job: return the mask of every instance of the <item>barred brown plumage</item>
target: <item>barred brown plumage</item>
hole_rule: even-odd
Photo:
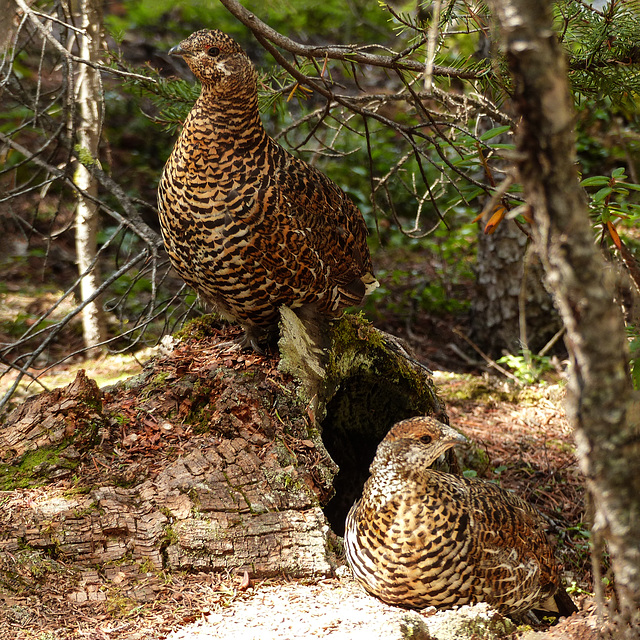
[[[514,494],[491,483],[429,469],[441,454],[466,438],[452,428],[430,417],[418,417],[402,421],[393,426],[379,446],[360,500],[356,502],[348,514],[344,541],[347,558],[356,579],[371,593],[388,603],[415,608],[433,606],[442,608],[485,601],[503,613],[514,614],[536,608],[557,611],[558,607],[550,602],[561,584],[552,546],[545,535],[543,518],[534,508]],[[570,600],[566,614],[576,609]]]
[[[189,285],[223,317],[241,324],[245,331],[244,344],[257,348],[263,332],[277,323],[279,306],[304,307],[330,317],[337,317],[345,307],[359,304],[364,296],[377,286],[366,241],[367,229],[361,213],[343,191],[325,175],[289,153],[266,134],[258,114],[257,75],[251,61],[233,39],[218,30],[198,30],[169,52],[183,57],[202,86],[202,91],[188,116],[163,173],[158,193],[160,220],[164,242],[174,268]]]

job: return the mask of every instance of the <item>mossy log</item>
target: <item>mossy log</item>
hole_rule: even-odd
[[[377,444],[394,422],[411,415],[432,414],[447,419],[427,372],[389,338],[356,316],[346,316],[321,332],[327,345],[313,339],[295,314],[283,312],[279,352],[270,356],[242,352],[227,343],[230,329],[218,327],[208,319],[192,323],[169,355],[157,357],[137,376],[101,391],[81,370],[71,385],[30,398],[10,414],[0,430],[0,585],[26,584],[15,579],[16,558],[23,554],[52,558],[80,571],[126,564],[140,567],[140,571],[167,570],[248,571],[251,576],[323,576],[333,574],[336,537],[342,530],[346,510],[360,491]]]

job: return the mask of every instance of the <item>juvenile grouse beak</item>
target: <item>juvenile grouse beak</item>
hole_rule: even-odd
[[[468,442],[468,439],[462,434],[456,430],[449,426],[444,424],[441,426],[442,432],[442,440],[456,444],[463,444]]]

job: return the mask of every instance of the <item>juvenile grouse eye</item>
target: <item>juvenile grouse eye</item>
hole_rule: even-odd
[[[220,52],[220,50],[219,48],[214,46],[215,47],[211,47],[207,50],[207,54],[212,57],[213,57],[217,56]]]
[[[420,437],[420,441],[424,444],[430,444],[432,441],[432,437],[429,435],[424,435]]]

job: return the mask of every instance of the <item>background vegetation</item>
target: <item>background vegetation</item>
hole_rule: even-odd
[[[67,357],[81,358],[86,347],[80,334],[72,218],[78,198],[69,169],[76,160],[100,163],[98,265],[105,283],[100,298],[107,322],[106,350],[119,353],[153,344],[199,310],[194,295],[171,274],[157,236],[155,189],[178,128],[199,90],[187,70],[165,55],[168,49],[197,28],[216,27],[235,35],[261,70],[261,106],[264,124],[274,137],[336,180],[360,207],[372,231],[371,246],[382,287],[367,301],[366,312],[376,323],[405,334],[419,334],[428,317],[468,334],[474,295],[478,236],[514,224],[526,237],[528,214],[508,167],[515,128],[510,101],[510,81],[501,58],[489,38],[490,16],[482,3],[330,1],[244,2],[244,6],[294,42],[319,47],[317,56],[287,56],[292,68],[284,69],[221,3],[133,0],[106,5],[103,64],[104,118],[99,159],[83,158],[73,139],[72,74],[78,65],[51,45],[54,38],[74,53],[74,32],[61,26],[74,20],[65,2],[38,1],[39,17],[16,18],[2,63],[1,157],[3,270],[0,354],[8,380],[33,375]],[[614,267],[638,283],[638,168],[638,3],[614,1],[602,7],[575,0],[555,3],[556,30],[569,56],[577,116],[578,160],[591,209],[594,235]],[[535,378],[549,363],[546,351],[536,360],[526,344],[506,344],[493,350],[478,343],[522,379]],[[621,285],[619,300],[626,308],[635,379],[640,378],[634,359],[640,344],[633,284]],[[355,53],[393,58],[392,66],[360,63]],[[300,78],[319,83],[330,97],[308,89]],[[333,44],[345,46],[337,56],[322,58]],[[433,75],[418,71],[426,59],[433,63]],[[36,20],[49,29],[49,41],[34,27]],[[502,269],[498,255],[492,268],[500,275]],[[463,341],[462,350],[475,355]]]

